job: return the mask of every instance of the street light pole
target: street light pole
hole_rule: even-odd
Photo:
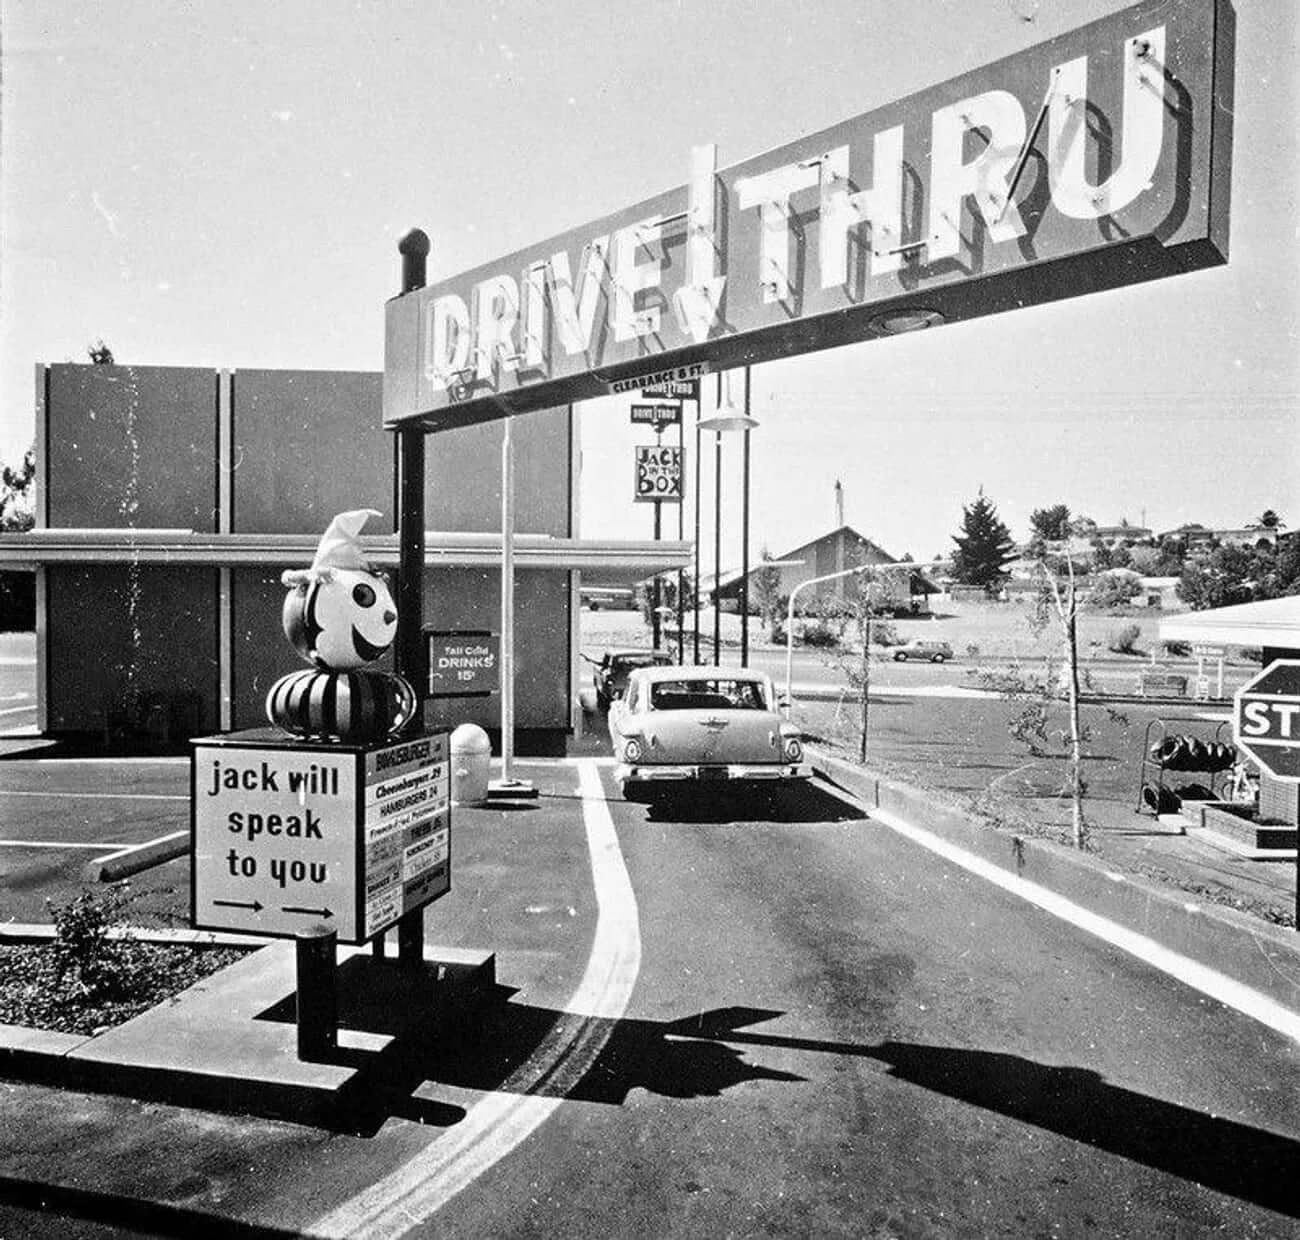
[[[783,698],[784,706],[787,712],[792,704],[792,672],[795,600],[800,592],[810,587],[858,573],[880,569],[888,566],[879,564],[864,564],[799,583],[791,590],[788,601],[786,624],[786,649],[785,686]],[[914,571],[943,564],[945,561],[935,561],[922,564],[907,563],[908,569]]]
[[[747,572],[748,508],[749,432],[759,424],[748,414],[748,367],[746,367],[746,393],[745,408],[741,411],[736,410],[730,399],[730,386],[726,405],[722,399],[722,374],[718,376],[717,391],[718,411],[713,417],[697,421],[697,471],[698,467],[698,437],[701,430],[712,430],[715,434],[715,512],[714,547],[715,569],[714,609],[714,664],[720,663],[720,618],[721,608],[720,585],[721,545],[721,486],[722,478],[721,445],[723,432],[745,431],[745,495],[743,513],[745,550],[744,567]],[[744,608],[748,606],[747,585],[742,575],[741,594]],[[698,476],[697,472],[697,501],[696,562],[698,575]],[[742,663],[747,661],[747,635],[742,650]]]
[[[700,573],[701,489],[701,423],[702,401],[696,401],[694,482],[695,486],[694,520],[693,611],[693,664],[698,665],[700,661]]]
[[[720,665],[720,617],[721,613],[720,596],[721,517],[722,449],[722,435],[719,430],[715,435],[715,499],[714,532],[715,585],[714,594],[713,659],[714,666]]]
[[[750,428],[744,430],[743,449],[742,522],[742,557],[740,587],[741,637],[741,668],[747,667],[749,655],[749,536],[750,514]],[[746,418],[750,417],[750,388],[751,370],[747,364],[744,369],[745,387],[743,413]]]

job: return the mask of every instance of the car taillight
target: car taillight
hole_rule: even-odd
[[[798,762],[802,760],[803,754],[803,747],[799,738],[791,736],[786,739],[784,747],[785,759],[790,762]]]
[[[630,763],[634,763],[640,760],[643,752],[641,742],[635,738],[629,738],[624,741],[623,752],[624,761]]]

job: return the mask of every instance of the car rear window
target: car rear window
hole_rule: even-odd
[[[637,668],[666,665],[669,661],[667,656],[646,654],[640,655],[618,656],[611,663],[612,668],[617,671],[629,671]]]
[[[652,708],[658,710],[718,709],[744,710],[768,710],[763,685],[751,680],[717,679],[701,680],[693,679],[679,681],[669,680],[655,682],[650,687]]]

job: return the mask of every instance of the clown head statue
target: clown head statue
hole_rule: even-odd
[[[395,639],[397,615],[393,599],[385,579],[372,570],[363,553],[358,536],[369,517],[381,515],[375,510],[361,509],[336,515],[323,535],[310,569],[285,571],[280,579],[289,590],[283,609],[282,619],[285,635],[302,656],[319,669],[341,671],[361,667],[381,657]]]

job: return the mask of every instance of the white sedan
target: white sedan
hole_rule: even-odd
[[[632,800],[655,800],[655,794],[692,785],[715,787],[731,783],[776,787],[810,778],[812,768],[805,762],[800,730],[779,713],[771,677],[756,670],[707,667],[647,667],[631,672],[625,694],[611,706],[608,724],[623,795]]]

